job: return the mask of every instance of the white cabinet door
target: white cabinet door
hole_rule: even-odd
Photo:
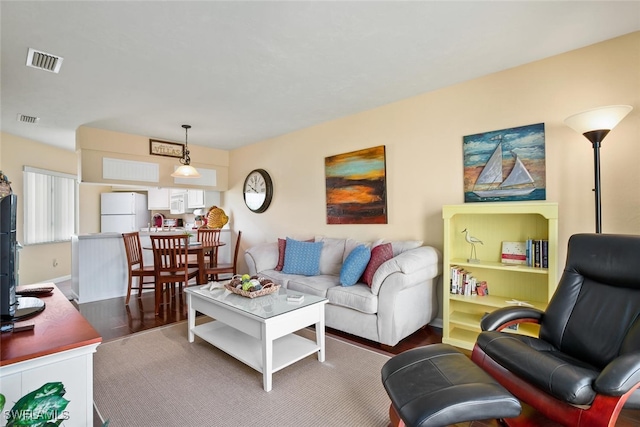
[[[168,188],[148,188],[148,210],[170,210],[170,193]]]
[[[187,207],[192,209],[199,208],[205,208],[205,199],[204,190],[192,189],[188,189],[188,196],[187,201],[188,205]]]

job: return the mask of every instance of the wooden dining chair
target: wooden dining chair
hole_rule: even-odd
[[[139,232],[131,232],[129,233],[122,233],[125,249],[127,261],[128,279],[128,285],[125,305],[129,304],[134,277],[138,279],[138,298],[140,298],[143,289],[155,289],[154,280],[145,282],[145,278],[155,279],[155,271],[154,266],[145,266],[143,261],[142,250],[139,234]]]
[[[232,263],[219,263],[215,266],[209,265],[205,268],[205,274],[209,276],[210,274],[214,280],[218,280],[218,275],[223,274],[229,274],[233,275],[237,274],[237,262],[242,232],[238,231],[237,239],[234,251],[234,254]]]
[[[198,276],[198,267],[189,267],[188,258],[188,247],[189,237],[186,235],[150,235],[154,259],[155,281],[156,296],[155,294],[155,308],[156,314],[159,314],[162,294],[164,285],[170,284],[172,292],[177,282],[182,292],[182,285],[187,286],[190,279]]]
[[[210,245],[212,246],[212,250],[205,254],[205,262],[207,266],[215,267],[217,263],[218,246],[220,242],[220,238],[221,230],[219,229],[199,228],[197,231],[197,241],[202,243],[204,246]]]

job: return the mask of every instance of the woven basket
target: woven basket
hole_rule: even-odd
[[[262,289],[257,291],[246,291],[241,289],[237,289],[236,286],[242,282],[240,277],[236,276],[229,281],[229,283],[225,284],[225,288],[233,293],[249,298],[253,298],[271,294],[276,292],[280,289],[280,285],[277,285],[267,279],[263,278],[257,278],[260,282],[262,286]]]
[[[222,209],[214,206],[209,209],[207,217],[207,228],[217,229],[221,228],[228,223],[228,217]]]

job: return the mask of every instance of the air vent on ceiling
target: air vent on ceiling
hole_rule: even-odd
[[[63,59],[62,57],[57,56],[46,53],[29,48],[28,53],[26,66],[35,68],[55,73],[59,73]]]
[[[38,117],[22,115],[24,114],[18,114],[17,119],[17,121],[27,123],[36,124],[41,119]]]

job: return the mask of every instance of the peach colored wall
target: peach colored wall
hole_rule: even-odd
[[[78,234],[99,233],[101,228],[100,194],[104,192],[112,192],[112,186],[79,183],[78,224]]]
[[[376,238],[397,239],[419,239],[440,249],[443,245],[442,205],[464,203],[462,139],[464,135],[545,122],[547,201],[559,202],[559,265],[563,269],[569,235],[580,232],[594,232],[593,149],[587,140],[563,124],[564,118],[581,110],[612,104],[631,104],[635,109],[604,141],[601,154],[603,229],[606,233],[640,234],[640,177],[636,171],[640,160],[640,31],[588,47],[504,71],[295,132],[232,151],[229,172],[229,190],[225,194],[224,206],[231,219],[231,228],[243,231],[243,249],[284,236],[301,237],[320,235],[371,240]],[[386,145],[388,225],[327,225],[325,211],[324,157],[378,145]],[[254,168],[265,168],[274,180],[274,196],[270,208],[263,214],[252,214],[243,204],[242,187],[246,175]],[[240,269],[246,268],[242,259]]]
[[[2,169],[12,182],[12,190],[19,198],[17,217],[17,238],[19,242],[23,242],[23,206],[20,200],[23,194],[23,166],[29,166],[76,175],[77,159],[75,152],[60,149],[8,134],[2,133],[2,143],[1,147],[2,155]],[[66,241],[61,243],[43,244],[24,246],[20,253],[19,270],[19,284],[26,284],[42,282],[71,275],[71,243]],[[57,262],[57,266],[52,265],[55,258]]]

